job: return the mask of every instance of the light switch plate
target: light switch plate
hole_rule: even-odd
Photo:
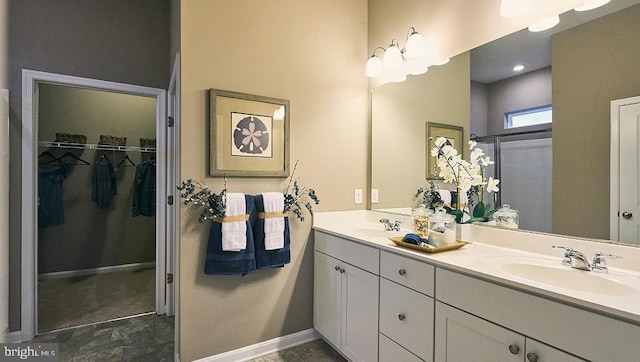
[[[354,203],[357,204],[362,204],[363,202],[363,190],[361,189],[355,189],[354,196]]]
[[[371,189],[371,203],[373,204],[377,204],[378,202],[378,189]]]

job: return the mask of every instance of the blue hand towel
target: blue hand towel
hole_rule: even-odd
[[[256,268],[256,258],[254,250],[253,233],[251,226],[248,220],[246,221],[246,237],[247,241],[245,250],[235,251],[222,251],[222,222],[213,220],[211,224],[208,241],[205,263],[205,274],[212,275],[244,275],[255,272]],[[254,207],[254,196],[249,195],[245,195],[246,207],[247,214],[251,213]]]
[[[290,231],[288,217],[284,216],[284,245],[281,249],[266,250],[265,245],[265,232],[264,228],[265,224],[265,220],[264,215],[259,214],[265,212],[263,196],[258,194],[255,198],[255,205],[258,215],[253,228],[254,232],[253,238],[255,245],[256,268],[259,269],[282,267],[286,264],[290,263]]]

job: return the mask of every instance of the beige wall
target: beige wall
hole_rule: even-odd
[[[372,149],[371,153],[372,165],[372,188],[379,188],[379,204],[371,204],[372,208],[388,208],[416,206],[422,198],[415,198],[415,192],[420,187],[429,187],[428,183],[425,179],[426,146],[427,142],[426,129],[426,122],[450,124],[463,127],[465,139],[469,139],[470,125],[470,57],[468,51],[451,59],[449,63],[443,66],[432,67],[426,74],[418,76],[409,76],[405,82],[386,84],[372,89]],[[441,183],[442,188],[448,186]]]
[[[640,54],[638,43],[640,36],[640,4],[558,34],[552,37],[553,91],[554,118],[553,133],[553,233],[609,239],[609,197],[610,101],[640,95],[640,69],[637,64]]]
[[[202,179],[219,192],[223,180],[207,177],[208,89],[213,88],[286,99],[291,101],[291,161],[300,160],[297,172],[302,184],[314,187],[322,202],[313,209],[319,211],[363,208],[353,204],[353,189],[366,187],[367,171],[367,81],[363,68],[366,61],[367,0],[347,1],[284,0],[277,3],[259,0],[219,1],[181,1],[182,111],[182,178]],[[206,224],[198,224],[195,208],[183,207],[180,246],[180,320],[181,360],[187,361],[216,354],[307,329],[312,327],[313,242],[310,238],[311,217],[302,222],[292,220],[292,239],[291,263],[283,268],[263,271],[245,276],[209,276],[202,273],[208,228]],[[285,185],[283,179],[266,179],[228,178],[228,186],[231,192],[255,193],[282,190]]]

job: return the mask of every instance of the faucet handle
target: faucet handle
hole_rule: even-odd
[[[608,258],[616,260],[622,259],[622,257],[617,255],[606,253],[600,252],[596,252],[593,261],[592,265],[592,269],[596,270],[607,271],[608,269],[606,265],[606,259],[604,258]]]
[[[573,252],[573,248],[564,246],[554,245],[553,244],[552,248],[563,249],[565,250],[564,259],[562,260],[562,264],[568,265],[571,266],[571,259],[570,257]]]
[[[402,221],[396,220],[393,225],[392,228],[392,229],[396,231],[400,231],[400,224],[402,224]]]

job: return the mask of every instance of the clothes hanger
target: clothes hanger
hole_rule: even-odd
[[[65,158],[66,157],[70,157],[79,162],[80,162],[80,165],[91,165],[90,163],[78,157],[74,154],[70,152],[65,152],[58,160],[62,161],[60,162],[65,162],[61,160]]]
[[[55,161],[60,161],[60,159],[59,158],[54,156],[50,151],[43,151],[38,157],[39,159],[43,157],[48,157],[52,159],[45,163],[43,164],[48,164]]]
[[[125,154],[122,160],[117,166],[117,167],[121,167],[123,163],[128,162],[130,163],[130,166],[136,166],[136,164],[129,158],[128,154]],[[127,166],[122,166],[125,167]]]

